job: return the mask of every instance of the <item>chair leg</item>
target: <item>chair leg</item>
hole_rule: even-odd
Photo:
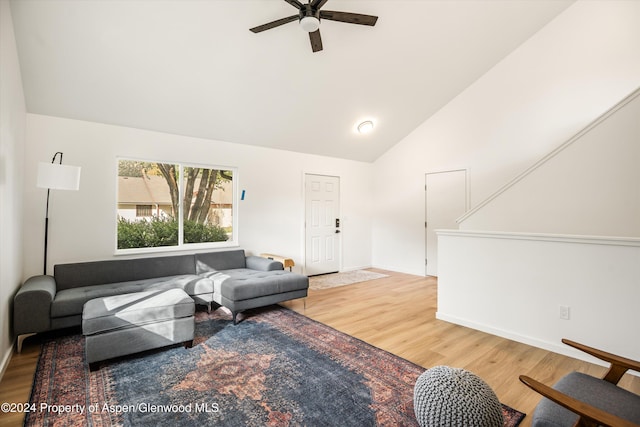
[[[191,348],[192,348],[193,344],[193,340],[189,340],[184,342],[184,346],[186,349]]]
[[[237,323],[237,316],[238,312],[234,311],[233,313],[232,311],[233,320],[233,324],[236,325],[237,325],[238,321]]]

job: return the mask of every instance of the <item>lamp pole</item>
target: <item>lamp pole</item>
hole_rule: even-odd
[[[48,244],[48,235],[49,213],[49,208],[50,188],[47,188],[46,210],[45,221],[45,225],[44,248],[44,260],[43,275],[46,275],[47,262]],[[63,164],[62,163],[63,152],[56,152],[53,157],[51,163],[54,164],[58,155],[60,155],[59,164]]]

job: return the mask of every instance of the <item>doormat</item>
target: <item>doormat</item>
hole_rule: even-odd
[[[314,290],[320,290],[343,286],[366,281],[387,277],[390,277],[385,274],[364,270],[355,270],[346,272],[334,273],[309,277],[309,289]]]

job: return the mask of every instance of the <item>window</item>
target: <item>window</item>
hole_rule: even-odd
[[[233,245],[235,240],[235,220],[236,192],[234,186],[235,171],[231,168],[212,166],[201,166],[119,159],[118,164],[117,209],[117,250],[138,250],[143,248],[176,247],[184,247],[188,245],[203,245],[209,247]]]
[[[136,205],[136,217],[148,217],[152,216],[152,205]]]

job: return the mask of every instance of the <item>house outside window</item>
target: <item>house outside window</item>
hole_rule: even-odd
[[[151,217],[152,215],[152,205],[136,205],[136,216],[137,218],[142,217]]]
[[[222,247],[235,246],[237,233],[235,209],[236,203],[235,179],[237,174],[234,168],[173,163],[118,159],[117,212],[117,251],[133,252],[196,247]]]

